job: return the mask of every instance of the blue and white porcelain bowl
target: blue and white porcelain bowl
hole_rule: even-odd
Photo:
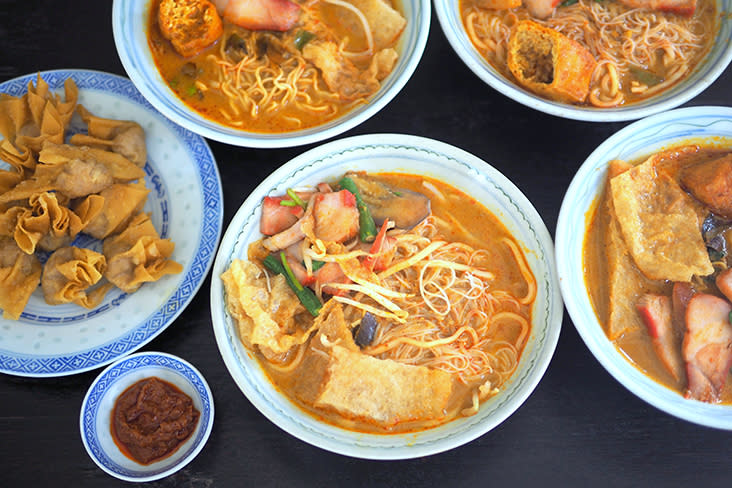
[[[214,406],[212,394],[204,378],[197,369],[187,362],[173,355],[157,352],[144,352],[131,355],[119,360],[108,367],[94,380],[83,401],[80,416],[80,428],[82,441],[90,457],[103,470],[114,477],[131,482],[146,482],[166,477],[179,470],[192,461],[203,448],[211,432],[214,416]],[[136,382],[153,376],[174,385],[191,398],[195,407],[200,413],[199,421],[192,435],[170,456],[148,465],[142,465],[125,456],[113,441],[110,427],[112,409],[119,395]]]
[[[542,378],[554,352],[560,331],[563,311],[555,269],[551,238],[540,216],[526,197],[502,174],[484,161],[456,147],[430,139],[402,134],[371,134],[338,140],[315,148],[293,159],[276,170],[254,190],[240,208],[229,226],[216,257],[211,288],[211,313],[216,340],[223,359],[230,373],[243,393],[262,414],[288,433],[317,447],[348,456],[373,459],[400,459],[422,457],[451,449],[471,441],[493,429],[515,412],[529,396]],[[296,188],[333,180],[349,170],[373,172],[399,172],[435,178],[463,191],[482,204],[499,219],[522,247],[526,258],[539,286],[533,307],[531,331],[517,368],[499,394],[485,401],[475,415],[454,420],[433,429],[400,434],[370,434],[343,429],[306,413],[286,398],[270,381],[256,359],[241,343],[235,323],[226,309],[224,290],[220,277],[234,259],[246,259],[248,245],[261,237],[259,224],[263,196],[283,194],[287,188]]]
[[[461,21],[460,6],[462,2],[454,0],[434,0],[436,14],[444,33],[454,50],[470,70],[491,87],[506,96],[528,107],[559,117],[577,120],[603,122],[635,120],[675,108],[692,99],[708,87],[721,75],[732,60],[732,44],[730,40],[732,33],[732,18],[724,13],[732,11],[732,0],[717,0],[717,12],[721,12],[717,19],[719,26],[711,51],[689,76],[671,88],[640,102],[615,108],[599,108],[573,105],[552,101],[541,97],[521,87],[501,74],[483,58],[471,42]]]
[[[399,58],[392,72],[381,84],[380,90],[369,98],[368,102],[325,124],[302,130],[276,134],[249,132],[225,126],[202,116],[188,107],[179,99],[162,78],[154,62],[148,43],[146,30],[148,24],[150,0],[115,0],[113,7],[113,34],[118,54],[128,75],[135,85],[151,104],[167,117],[184,127],[207,138],[234,145],[257,148],[281,148],[313,143],[336,136],[364,122],[386,106],[401,90],[413,74],[424,50],[429,32],[431,11],[430,0],[403,0],[399,2],[407,24],[397,45]]]
[[[561,289],[565,305],[577,331],[596,358],[613,377],[634,394],[659,409],[682,419],[706,426],[732,430],[732,405],[714,405],[688,399],[655,381],[631,364],[607,337],[593,307],[583,272],[583,252],[584,238],[593,215],[592,211],[605,186],[608,162],[614,159],[633,161],[664,149],[688,142],[704,142],[720,147],[732,148],[732,107],[694,107],[673,110],[641,120],[627,126],[606,140],[589,156],[577,172],[566,193],[560,211],[556,233],[556,257]]]

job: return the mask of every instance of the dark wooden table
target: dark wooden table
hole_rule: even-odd
[[[558,347],[545,377],[521,408],[494,430],[468,444],[448,452],[419,459],[395,462],[366,461],[332,454],[298,440],[273,425],[250,404],[228,374],[215,343],[209,308],[210,275],[189,307],[166,331],[142,349],[176,354],[194,364],[207,379],[215,397],[216,416],[212,433],[203,451],[183,470],[152,485],[192,487],[227,486],[332,486],[357,485],[405,487],[430,486],[685,486],[732,486],[732,434],[691,424],[667,415],[635,397],[609,375],[589,353],[566,313]],[[399,132],[429,137],[455,145],[487,161],[513,181],[533,203],[553,234],[563,195],[575,171],[596,146],[627,123],[587,123],[556,118],[520,105],[488,87],[462,64],[446,40],[433,13],[430,38],[414,77],[384,110],[343,136],[380,132]],[[78,415],[83,397],[99,370],[68,377],[37,379],[0,375],[0,486],[118,486],[126,485],[101,471],[88,456],[80,440]],[[0,0],[0,82],[35,71],[62,68],[87,68],[125,75],[113,43],[110,0],[76,2],[57,0]],[[271,171],[312,146],[275,150],[245,149],[210,141],[223,181],[225,227],[246,197]],[[732,105],[732,72],[728,69],[712,86],[686,105]]]

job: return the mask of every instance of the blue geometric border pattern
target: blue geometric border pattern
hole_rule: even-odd
[[[220,178],[214,156],[203,138],[175,124],[157,112],[127,78],[102,72],[87,70],[53,70],[39,73],[53,90],[61,89],[66,78],[72,78],[80,89],[113,93],[142,106],[155,115],[158,122],[164,124],[176,134],[178,141],[191,155],[196,164],[203,204],[202,228],[193,258],[179,286],[161,307],[149,316],[130,332],[106,344],[73,354],[44,356],[0,353],[0,371],[23,376],[58,376],[72,374],[102,366],[141,347],[163,331],[185,308],[197,292],[210,269],[221,234],[223,221],[223,198]],[[14,96],[19,96],[26,92],[29,81],[35,82],[37,73],[0,83],[0,93],[7,93]]]
[[[98,433],[96,427],[96,418],[100,414],[99,408],[105,393],[109,386],[127,374],[136,370],[151,366],[171,370],[183,376],[195,389],[201,401],[202,407],[200,413],[198,433],[181,459],[185,459],[204,441],[208,434],[207,426],[212,420],[212,400],[209,390],[199,373],[187,364],[169,355],[149,353],[142,355],[137,355],[122,361],[103,373],[95,382],[88,394],[82,410],[82,434],[91,453],[97,461],[116,473],[129,477],[138,477],[142,475],[146,477],[154,476],[170,469],[169,465],[154,471],[147,471],[143,473],[127,469],[112,460],[100,445]]]

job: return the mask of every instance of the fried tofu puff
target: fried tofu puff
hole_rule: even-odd
[[[214,4],[207,0],[161,0],[158,11],[158,22],[162,35],[170,40],[175,50],[184,57],[194,56],[216,42],[221,36],[223,32],[223,24]]]

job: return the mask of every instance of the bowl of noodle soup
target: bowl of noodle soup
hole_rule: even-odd
[[[512,183],[485,162],[455,147],[429,139],[397,134],[375,134],[338,140],[310,150],[280,167],[252,192],[233,219],[217,255],[211,290],[212,320],[217,343],[228,370],[246,397],[264,416],[290,434],[317,447],[348,456],[373,459],[404,459],[434,454],[465,444],[498,426],[527,399],[545,372],[557,343],[563,310],[555,274],[551,238],[533,206]],[[451,302],[451,311],[458,315],[463,307],[474,320],[453,331],[437,330],[433,336],[424,321],[451,322],[439,313],[445,304],[435,297],[433,314],[424,305],[419,313],[413,312],[423,281],[410,268],[402,265],[400,249],[394,258],[395,274],[383,270],[379,276],[401,277],[403,288],[417,291],[400,294],[409,304],[383,290],[394,284],[387,278],[380,282],[384,294],[378,302],[361,300],[369,292],[348,294],[342,301],[346,320],[366,301],[381,325],[370,346],[345,351],[355,329],[337,338],[324,331],[329,318],[320,322],[320,330],[305,332],[304,357],[294,353],[280,365],[270,364],[264,347],[252,347],[254,332],[246,333],[239,320],[241,310],[232,304],[231,270],[245,261],[259,262],[253,255],[262,237],[260,224],[264,200],[293,188],[298,193],[324,182],[333,182],[349,171],[362,172],[399,186],[405,193],[417,188],[434,202],[431,215],[406,233],[394,228],[397,242],[416,242],[418,260],[433,252],[419,267],[428,275],[467,250],[482,247],[463,236],[501,233],[484,251],[473,252],[473,260],[488,255],[518,270],[506,273],[505,279],[517,283],[513,297],[504,281],[475,295],[479,273],[472,276],[449,270],[456,288],[470,280],[474,290]],[[346,363],[363,365],[363,372],[350,376],[346,384],[368,384],[368,401],[362,398],[355,403],[379,404],[382,393],[378,371],[386,371],[397,385],[408,368],[416,375],[430,369],[425,381],[433,381],[432,375],[450,376],[454,395],[463,395],[456,409],[451,403],[439,412],[440,421],[414,419],[420,414],[399,421],[388,415],[377,420],[360,418],[368,413],[343,410],[341,400],[325,399],[325,391],[339,390],[332,386],[346,374],[333,369],[325,379],[317,378],[319,365],[308,360],[330,350],[331,360],[337,354],[352,358]],[[490,214],[493,223],[469,224],[442,242],[434,233],[435,218],[464,220],[464,214],[446,212],[439,195],[470,207],[481,206],[485,222]],[[313,378],[324,383],[314,389],[321,391],[319,406],[308,400],[307,384]],[[485,344],[481,329],[490,328],[504,339],[478,352]],[[426,388],[410,375],[407,384],[416,392],[403,395],[415,399]],[[401,325],[387,319],[390,310],[399,315],[399,309],[412,311]],[[471,396],[468,386],[474,385],[477,392],[480,381],[492,390],[485,397]],[[315,323],[328,312],[332,318],[335,298],[323,298],[325,302]],[[389,334],[404,330],[425,327],[410,338],[389,338]],[[490,310],[474,307],[469,302],[491,301]],[[472,371],[484,359],[489,360],[488,371]],[[276,289],[278,275],[268,275],[270,290]],[[349,259],[327,252],[323,260]],[[341,286],[352,290],[363,284],[358,278],[353,284]],[[288,374],[303,369],[295,381],[288,381]],[[427,396],[440,397],[439,387],[432,388]],[[440,349],[433,352],[418,351],[411,346]],[[346,252],[351,256],[360,255],[356,246]],[[459,350],[476,356],[459,358]],[[429,399],[416,403],[422,407],[433,400]],[[454,297],[445,285],[445,296]]]
[[[482,80],[501,93],[525,105],[555,116],[586,121],[616,121],[633,120],[674,108],[690,100],[714,82],[732,60],[732,46],[729,42],[732,24],[728,15],[732,4],[729,0],[697,0],[692,16],[632,7],[625,4],[644,3],[644,0],[564,0],[544,19],[530,12],[525,3],[510,9],[488,9],[480,5],[492,0],[461,0],[457,2],[435,0],[436,13],[446,37],[460,58]],[[580,68],[574,63],[578,55],[572,50],[560,51],[560,56],[570,60],[566,66],[557,61],[556,77],[563,65],[570,73],[569,78],[587,77],[580,96],[569,101],[559,96],[540,95],[528,85],[517,82],[516,69],[509,68],[512,34],[518,26],[533,21],[546,33],[567,39],[590,59],[589,64]],[[557,85],[549,77],[550,86]]]
[[[368,13],[373,0],[345,0],[285,1],[301,11],[298,21],[287,31],[246,29],[229,21],[227,15],[219,8],[223,31],[215,41],[194,55],[183,56],[161,32],[158,6],[166,0],[116,1],[113,6],[113,31],[118,54],[128,75],[138,89],[155,108],[178,124],[205,137],[237,146],[264,148],[288,147],[312,143],[335,136],[360,124],[386,106],[405,85],[416,68],[425,46],[429,29],[431,8],[428,0],[398,0],[377,14],[375,20]],[[323,65],[338,65],[341,69],[324,76]],[[206,1],[211,5],[225,5],[228,0]],[[231,4],[244,5],[248,2],[230,0]],[[384,34],[382,23],[392,28]],[[204,0],[190,0],[182,4],[196,3]]]

